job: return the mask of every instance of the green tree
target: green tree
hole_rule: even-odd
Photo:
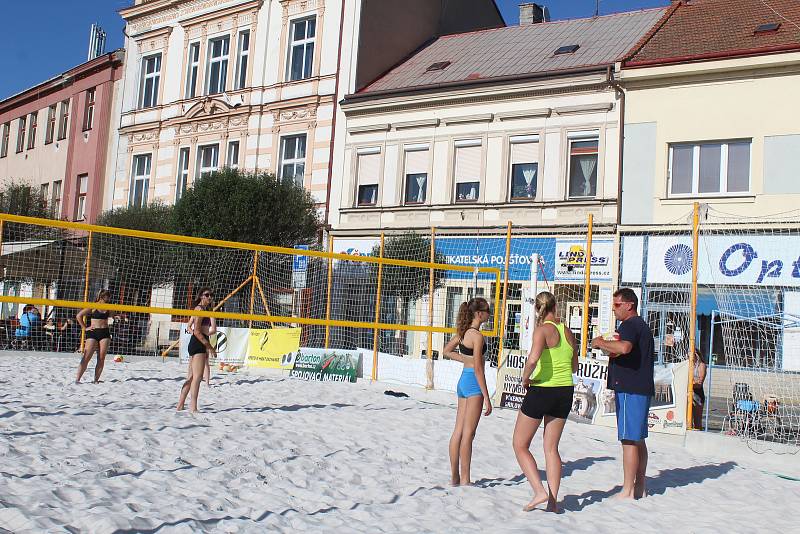
[[[48,205],[48,200],[42,193],[39,187],[24,181],[9,180],[3,184],[0,190],[0,212],[14,215],[43,218],[53,218],[53,211]],[[14,223],[4,224],[2,237],[4,242],[13,241],[25,241],[35,239],[48,239],[51,233],[44,227],[37,227],[29,225],[21,225]]]

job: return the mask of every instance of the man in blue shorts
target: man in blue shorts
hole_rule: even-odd
[[[648,453],[645,440],[648,435],[648,418],[651,399],[655,392],[654,383],[654,339],[650,327],[638,314],[638,297],[631,288],[621,288],[614,293],[613,308],[616,319],[621,322],[617,330],[620,339],[608,341],[599,336],[592,340],[592,347],[609,352],[609,362],[607,388],[615,391],[615,396],[618,437],[622,443],[624,480],[620,498],[640,498],[646,495],[645,475],[648,459]]]

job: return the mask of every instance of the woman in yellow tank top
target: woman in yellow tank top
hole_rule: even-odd
[[[548,511],[558,512],[557,499],[560,484],[562,464],[558,446],[566,420],[571,410],[573,399],[573,384],[572,373],[577,369],[577,343],[571,331],[557,318],[555,297],[550,292],[543,292],[536,296],[535,308],[537,317],[532,346],[522,373],[522,385],[528,389],[517,417],[513,438],[513,446],[516,458],[534,492],[533,498],[522,510],[529,511],[546,502]],[[541,423],[545,422],[543,439],[548,487],[546,492],[539,473],[537,463],[530,451],[530,445]]]

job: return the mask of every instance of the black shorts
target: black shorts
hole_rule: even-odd
[[[110,339],[111,337],[109,328],[95,328],[87,331],[86,339],[93,339],[99,342],[104,339]]]
[[[195,335],[192,335],[189,342],[188,347],[188,353],[190,357],[196,354],[203,354],[207,353],[206,347],[199,341]],[[207,341],[208,337],[202,334],[201,334]]]
[[[705,394],[704,389],[702,385],[698,385],[694,384],[693,387],[693,405],[700,405],[705,404]]]
[[[573,400],[573,394],[574,386],[561,386],[553,387],[531,386],[527,392],[520,409],[523,414],[534,419],[541,419],[545,416],[562,419],[566,419],[571,411]]]

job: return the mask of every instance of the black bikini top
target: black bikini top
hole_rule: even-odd
[[[471,356],[474,355],[473,348],[469,348],[465,346],[460,342],[459,343],[459,352],[463,355]],[[482,336],[482,345],[485,345],[485,338],[484,340]],[[467,330],[471,330],[475,328],[471,328]],[[476,328],[475,330],[479,332]]]
[[[93,309],[91,314],[90,317],[92,319],[103,320],[107,320],[110,314],[108,311],[104,311]]]

